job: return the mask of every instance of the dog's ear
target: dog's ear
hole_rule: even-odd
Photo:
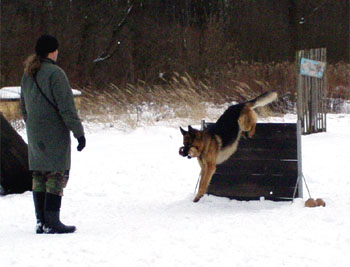
[[[200,131],[194,128],[190,125],[188,127],[190,136],[193,138],[198,137],[200,135]]]
[[[193,138],[195,136],[195,132],[194,127],[193,129],[191,125],[188,125],[188,131],[191,137]]]
[[[181,130],[182,135],[186,135],[187,134],[187,130],[186,132],[181,126],[180,128],[180,132]]]

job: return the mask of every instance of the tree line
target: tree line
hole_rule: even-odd
[[[98,1],[86,0],[1,0],[1,86],[19,85],[23,70],[23,62],[28,55],[32,53],[37,39],[42,33],[49,33],[56,36],[60,42],[58,63],[65,69],[73,85],[81,88],[87,86],[100,88],[110,83],[121,84],[134,83],[141,80],[148,83],[160,83],[171,76],[175,72],[188,74],[197,79],[218,80],[223,71],[232,70],[241,62],[260,62],[264,63],[294,61],[296,50],[326,46],[328,54],[327,62],[336,63],[342,61],[349,62],[349,0],[163,0],[102,0]]]

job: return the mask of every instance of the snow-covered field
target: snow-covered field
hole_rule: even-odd
[[[103,128],[87,124],[87,147],[80,153],[74,150],[71,177],[63,199],[61,218],[64,223],[77,225],[77,233],[66,235],[38,235],[34,233],[35,219],[31,192],[0,197],[0,267],[21,266],[120,266],[124,267],[149,266],[179,266],[183,267],[224,266],[236,267],[243,266],[339,267],[350,266],[350,115],[328,115],[328,132],[302,137],[303,169],[313,198],[321,197],[326,201],[327,207],[305,208],[303,203],[309,196],[304,188],[304,199],[297,199],[293,202],[252,201],[244,202],[209,196],[203,197],[199,203],[193,203],[194,191],[200,169],[195,159],[190,160],[180,157],[177,153],[183,139],[177,127],[182,123],[177,121],[173,126],[157,125],[122,131],[117,127]],[[270,121],[294,121],[293,115],[282,118],[275,118]]]

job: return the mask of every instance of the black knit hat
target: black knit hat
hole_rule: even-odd
[[[48,54],[57,50],[59,45],[57,39],[54,37],[50,35],[42,35],[37,41],[35,48],[35,50],[36,54],[45,58]]]

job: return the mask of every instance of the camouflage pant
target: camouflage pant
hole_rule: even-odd
[[[33,192],[45,192],[61,196],[63,196],[63,190],[66,186],[68,182],[69,176],[69,170],[65,171],[53,171],[55,172],[49,171],[33,171],[33,182],[32,186]]]

